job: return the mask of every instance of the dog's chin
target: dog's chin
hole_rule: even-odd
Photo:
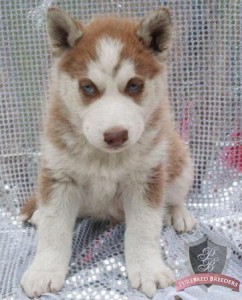
[[[105,153],[113,154],[118,153],[119,153],[123,152],[133,146],[131,145],[133,144],[128,143],[124,143],[123,145],[118,146],[114,146],[104,145],[104,144],[102,145],[88,142],[93,146],[93,147]]]

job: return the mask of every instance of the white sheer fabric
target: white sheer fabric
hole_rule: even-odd
[[[42,0],[1,0],[0,5],[0,68],[0,263],[0,299],[27,299],[18,285],[22,274],[32,260],[35,252],[36,232],[33,227],[20,224],[16,219],[20,207],[34,187],[40,154],[40,135],[43,112],[48,93],[48,83],[50,59],[45,30],[45,14],[48,6],[59,6],[78,18],[86,21],[95,15],[114,14],[131,17],[141,17],[148,12],[166,4],[170,9],[174,25],[174,45],[170,60],[170,98],[181,134],[189,144],[195,164],[195,175],[194,187],[190,194],[188,205],[200,221],[200,225],[196,232],[189,234],[177,235],[172,228],[166,228],[161,236],[161,245],[169,265],[175,270],[177,278],[188,275],[188,255],[185,244],[199,239],[205,234],[212,239],[216,237],[227,244],[231,250],[231,256],[226,274],[242,281],[242,110],[241,87],[241,2],[237,0],[218,1],[192,0],[183,1],[175,0],[166,1],[162,0],[141,1],[137,0],[99,0],[64,0],[60,1]],[[73,254],[65,287],[57,295],[45,294],[40,299],[147,299],[140,293],[131,289],[125,272],[123,252],[123,225],[108,230],[105,224],[98,224],[88,219],[77,222],[73,243]],[[174,295],[179,295],[183,299],[242,299],[242,293],[236,293],[224,288],[213,286],[208,294],[196,286],[178,294],[173,287],[159,292],[154,299],[174,299]]]

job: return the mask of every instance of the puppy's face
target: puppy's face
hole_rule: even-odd
[[[166,89],[165,63],[168,49],[170,44],[170,20],[168,12],[163,9],[150,16],[139,24],[116,18],[101,18],[94,20],[90,25],[85,26],[75,21],[65,13],[59,10],[53,9],[48,12],[48,27],[50,39],[56,56],[57,71],[55,76],[56,84],[65,104],[75,116],[75,122],[87,139],[93,146],[106,152],[119,152],[135,144],[141,137],[151,113],[162,99],[162,95]]]

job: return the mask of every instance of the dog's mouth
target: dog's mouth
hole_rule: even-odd
[[[107,146],[103,149],[105,152],[112,153],[118,153],[124,151],[127,147],[127,143],[124,143],[124,144],[117,146],[110,146],[112,145]]]

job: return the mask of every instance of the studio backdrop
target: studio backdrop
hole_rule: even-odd
[[[242,282],[242,109],[241,84],[242,80],[241,29],[241,0],[151,0],[147,1],[135,0],[62,0],[58,1],[44,0],[0,0],[0,7],[0,256],[0,299],[27,299],[19,285],[20,278],[33,259],[36,243],[36,230],[30,225],[23,225],[16,218],[21,207],[35,186],[37,172],[40,159],[40,142],[42,122],[48,97],[48,84],[51,55],[48,45],[45,27],[46,9],[51,6],[58,6],[84,22],[97,15],[106,15],[115,14],[120,16],[140,18],[149,12],[164,5],[170,8],[174,27],[173,48],[169,61],[169,93],[178,129],[190,148],[195,167],[195,179],[187,205],[200,222],[197,230],[189,234],[178,234],[171,228],[164,228],[160,241],[162,250],[168,265],[175,270],[177,280],[193,273],[189,249],[201,241],[207,240],[226,249],[226,257],[222,263],[222,273]],[[81,299],[85,300],[148,299],[143,295],[130,287],[125,268],[123,238],[124,224],[109,229],[108,224],[94,222],[90,219],[77,221],[73,243],[73,253],[68,274],[64,288],[57,294],[45,294],[40,299]],[[214,285],[207,289],[200,286],[194,286],[179,292],[173,287],[158,291],[154,299],[175,299],[175,294],[184,300],[194,299],[242,299],[242,292],[237,292],[225,287]]]

